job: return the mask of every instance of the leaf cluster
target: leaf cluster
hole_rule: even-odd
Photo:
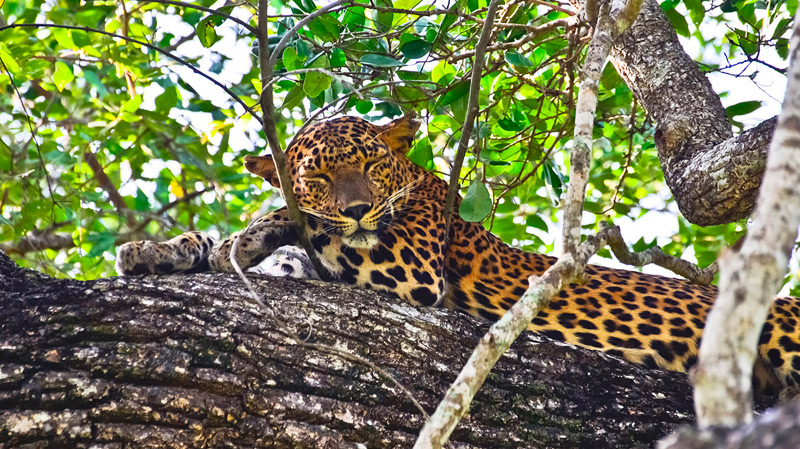
[[[256,215],[281,205],[276,193],[243,170],[241,157],[266,151],[260,124],[241,104],[256,110],[263,83],[256,65],[255,10],[249,3],[232,3],[215,10],[209,0],[188,4],[173,2],[56,0],[42,8],[36,0],[5,0],[0,9],[0,51],[0,199],[0,243],[14,249],[24,237],[68,234],[73,245],[16,254],[18,262],[54,274],[89,279],[113,274],[115,243],[140,238],[166,239],[187,230],[203,230],[222,236],[245,227]],[[461,136],[474,50],[485,13],[486,0],[459,0],[446,4],[422,0],[352,0],[316,18],[293,35],[287,32],[319,6],[309,0],[285,0],[273,3],[268,32],[272,52],[284,37],[289,44],[279,52],[273,80],[280,138],[288,141],[304,122],[349,113],[380,122],[415,109],[424,120],[423,128],[408,156],[419,165],[447,176],[454,148]],[[459,176],[464,187],[461,214],[465,219],[482,222],[507,242],[540,252],[552,251],[558,201],[565,189],[579,74],[588,29],[573,19],[574,9],[561,3],[509,0],[500,8],[482,76],[479,121],[473,132],[471,151]],[[595,218],[587,228],[609,218],[636,217],[666,209],[670,200],[652,141],[653,126],[610,64],[601,78],[593,160],[586,207]],[[754,28],[768,24],[775,30],[768,38],[778,47],[788,31],[783,12],[796,7],[784,1],[761,18],[759,2],[737,2],[704,9],[700,2],[684,1],[694,25],[716,20],[731,7],[739,15],[725,45],[747,46],[735,29],[767,36]],[[692,246],[701,262],[743,231],[735,224],[698,239],[699,230],[677,221],[678,232],[666,249],[680,255]],[[669,1],[662,5],[679,32],[721,51],[723,46],[684,28]],[[189,65],[231,89],[228,94],[186,69]],[[86,29],[55,28],[48,25],[69,25]],[[735,115],[753,107],[746,105],[731,112]]]

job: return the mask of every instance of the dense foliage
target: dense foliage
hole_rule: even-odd
[[[253,3],[194,2],[144,1],[0,0],[0,246],[23,264],[54,274],[86,279],[112,275],[115,244],[133,239],[170,237],[187,230],[206,230],[222,235],[240,229],[260,213],[280,206],[276,191],[245,172],[240,162],[244,155],[265,152],[266,142],[259,123],[242,105],[255,109],[261,86],[254,39],[255,7]],[[274,84],[279,136],[287,142],[304,121],[350,113],[381,122],[414,108],[425,122],[409,157],[416,163],[446,175],[464,118],[472,57],[485,10],[486,1],[357,0],[344,2],[300,29],[277,59]],[[557,204],[565,186],[575,98],[588,27],[575,18],[576,8],[568,3],[510,0],[501,6],[482,79],[481,108],[470,155],[461,174],[465,197],[461,212],[466,219],[479,220],[506,241],[533,251],[551,251],[557,238]],[[672,209],[653,143],[653,126],[610,64],[602,77],[585,227],[591,233],[599,222]],[[766,3],[762,0],[712,2],[667,0],[662,5],[679,34],[702,50],[698,56],[707,68],[735,75],[769,51],[785,59],[795,0]],[[744,232],[745,222],[700,229],[673,215],[664,226],[679,230],[673,237],[657,241],[676,256],[691,250],[703,266],[712,262],[723,245],[735,242]],[[328,2],[273,0],[269,31],[272,48],[300,19]],[[761,103],[745,100],[727,108],[732,119],[757,110]],[[657,242],[651,236],[632,245],[638,250]],[[35,243],[36,248],[24,248],[23,241]],[[229,87],[227,93],[209,80]]]

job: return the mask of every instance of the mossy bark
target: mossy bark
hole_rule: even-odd
[[[655,141],[666,181],[684,217],[691,222],[703,226],[722,224],[746,218],[752,210],[764,171],[768,146],[775,128],[776,119],[772,118],[736,136],[718,95],[696,62],[683,50],[676,33],[657,1],[645,0],[640,13],[633,25],[617,39],[611,54],[611,60],[620,75],[656,123]]]
[[[298,346],[246,298],[247,293],[238,277],[221,274],[203,274],[115,278],[86,282],[55,279],[19,268],[0,252],[0,448],[56,448],[394,448],[411,447],[425,419],[401,390],[369,368],[328,353]],[[678,425],[692,421],[691,391],[684,374],[645,370],[621,360],[548,340],[526,333],[501,360],[478,395],[469,416],[456,429],[451,440],[454,448],[648,448]],[[431,412],[488,326],[466,315],[440,309],[417,309],[388,296],[335,285],[254,276],[253,280],[263,300],[302,337],[358,354],[394,375]]]

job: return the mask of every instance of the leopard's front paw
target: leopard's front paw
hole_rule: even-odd
[[[204,232],[187,232],[166,242],[157,243],[150,241],[143,241],[131,242],[124,244],[117,249],[116,269],[119,274],[124,275],[155,274],[164,274],[188,270],[196,267],[206,260],[214,244],[214,240]]]

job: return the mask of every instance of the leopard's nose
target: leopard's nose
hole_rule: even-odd
[[[369,211],[372,206],[371,204],[360,203],[346,207],[344,210],[340,210],[341,215],[350,218],[354,219],[355,221],[359,221]]]

